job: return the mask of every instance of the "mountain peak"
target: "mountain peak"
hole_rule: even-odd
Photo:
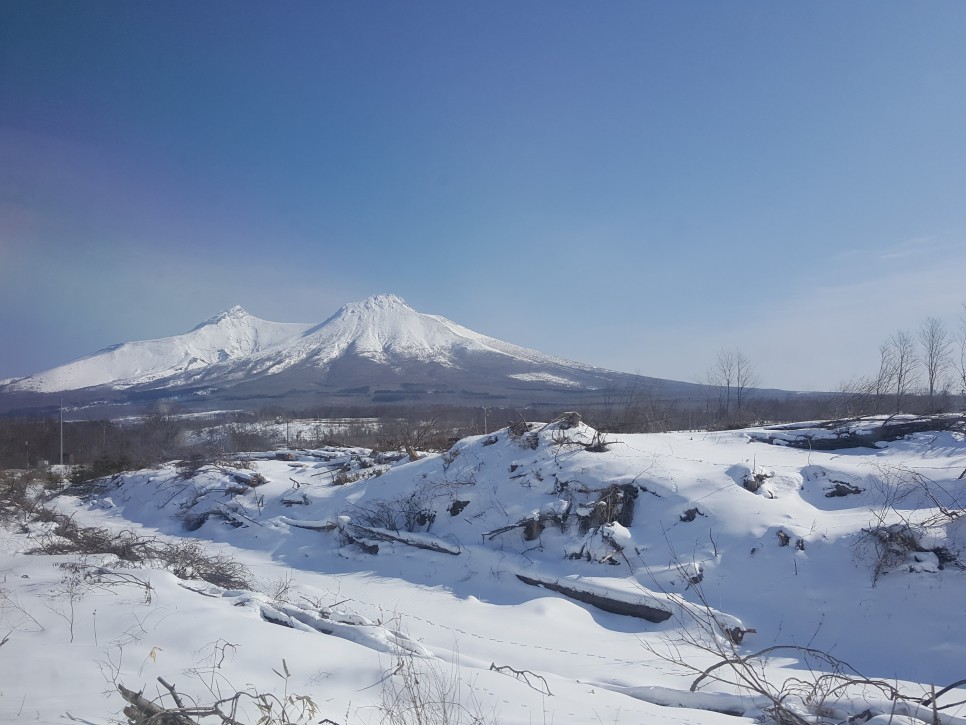
[[[232,320],[239,320],[252,317],[244,308],[239,305],[235,305],[206,320],[195,327],[195,331],[210,325],[217,325],[223,321]]]
[[[346,309],[369,310],[392,310],[397,309],[414,310],[402,298],[394,294],[388,293],[371,296],[361,302],[346,305]]]

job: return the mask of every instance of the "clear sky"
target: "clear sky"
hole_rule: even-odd
[[[343,304],[382,292],[396,292],[419,311],[440,314],[485,334],[594,365],[680,380],[701,380],[721,346],[740,346],[769,388],[826,389],[877,366],[878,345],[897,329],[915,329],[930,314],[954,324],[966,292],[966,3],[959,2],[508,2],[171,2],[4,0],[0,5],[0,378],[38,372],[120,341],[178,334],[235,303],[264,320],[318,323]]]

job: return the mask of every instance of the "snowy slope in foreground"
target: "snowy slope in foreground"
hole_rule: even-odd
[[[271,347],[308,329],[311,325],[295,323],[275,323],[253,317],[240,307],[236,306],[202,323],[189,332],[178,336],[119,344],[59,367],[17,381],[11,387],[18,390],[41,392],[55,392],[107,385],[120,389],[149,384],[161,379],[192,374],[216,364],[243,359],[267,347]]]
[[[249,468],[223,463],[184,477],[172,466],[124,475],[87,500],[60,499],[75,521],[159,536],[189,536],[244,559],[268,594],[223,590],[196,582],[187,589],[165,571],[126,570],[152,582],[150,598],[138,586],[77,587],[70,606],[62,596],[69,586],[51,558],[4,554],[5,627],[13,633],[3,649],[4,685],[0,697],[0,719],[58,720],[67,710],[85,722],[105,722],[122,704],[98,695],[117,681],[156,698],[159,675],[202,702],[248,684],[281,692],[281,658],[292,674],[287,691],[308,694],[323,707],[318,717],[341,723],[384,723],[383,697],[403,675],[399,663],[415,662],[428,682],[450,682],[449,696],[492,723],[748,723],[766,714],[769,702],[711,677],[689,692],[699,673],[719,661],[718,650],[743,656],[780,644],[828,652],[858,671],[916,697],[964,677],[966,573],[958,566],[966,535],[961,519],[966,446],[960,433],[919,434],[876,448],[815,452],[753,442],[748,432],[613,436],[605,447],[587,426],[558,423],[466,439],[442,455],[392,461],[363,449],[330,449],[254,455]],[[933,712],[906,698],[893,702],[879,685],[848,686],[826,679],[825,699],[806,703],[790,690],[785,701],[807,722],[838,723],[869,710],[859,722],[932,723]],[[776,688],[831,673],[829,660],[784,648],[755,666]],[[862,529],[907,525],[917,545],[881,555]],[[670,615],[659,622],[604,611],[576,598],[593,595],[605,602],[652,608]],[[941,710],[941,723],[966,723],[963,706]],[[7,553],[30,545],[22,535],[8,534]],[[966,699],[962,689],[944,694],[941,705]],[[744,638],[734,646],[725,630],[740,631]]]

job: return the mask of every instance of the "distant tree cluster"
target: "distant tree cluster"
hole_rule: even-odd
[[[749,358],[738,348],[732,347],[719,350],[714,364],[707,373],[707,384],[717,391],[717,401],[712,411],[716,420],[727,425],[741,423],[747,416],[748,391],[759,384],[759,379]]]
[[[429,408],[415,409],[384,407],[293,411],[273,407],[250,413],[234,413],[206,419],[156,411],[143,417],[120,421],[98,420],[67,420],[61,428],[59,418],[0,417],[0,469],[44,468],[60,462],[61,431],[65,464],[83,467],[84,471],[74,471],[80,477],[104,476],[121,470],[131,470],[173,460],[194,461],[198,466],[238,452],[270,450],[280,448],[316,448],[332,445],[365,447],[380,450],[442,450],[448,448],[452,438],[484,432],[485,408]],[[488,409],[493,429],[523,415],[519,410]]]
[[[85,464],[106,472],[140,467],[177,457],[182,448],[179,437],[185,428],[184,422],[170,415],[154,413],[138,421],[66,421],[62,427],[58,418],[0,418],[0,468],[33,468],[60,463],[62,450],[64,464]]]
[[[966,396],[966,304],[964,304],[957,328],[951,332],[938,317],[927,317],[920,325],[916,333],[905,330],[895,332],[879,346],[879,368],[875,374],[854,378],[841,386],[840,410],[843,415],[882,413],[936,413],[950,410],[956,397]]]

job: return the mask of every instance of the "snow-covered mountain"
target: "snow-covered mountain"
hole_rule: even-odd
[[[0,385],[0,396],[17,396],[71,392],[95,399],[126,400],[176,396],[192,398],[229,398],[237,402],[283,398],[289,403],[327,395],[360,402],[394,402],[432,399],[440,403],[485,399],[531,402],[571,397],[575,394],[637,385],[695,387],[691,385],[629,375],[561,359],[480,334],[440,316],[419,313],[395,295],[381,295],[344,306],[322,324],[276,323],[255,318],[238,306],[223,312],[182,335],[118,345],[50,370]]]
[[[610,372],[543,354],[477,333],[442,317],[419,313],[395,295],[379,295],[345,306],[324,322],[274,347],[252,354],[244,363],[244,373],[248,378],[279,374],[286,371],[314,374],[325,373],[329,383],[358,383],[358,378],[347,366],[367,369],[373,383],[400,375],[431,384],[473,373],[470,377],[505,378],[509,381],[535,381],[573,388],[588,385],[587,374],[597,378]],[[214,373],[223,374],[219,367]]]
[[[238,305],[203,322],[187,333],[171,337],[118,344],[64,365],[14,381],[7,386],[12,390],[43,392],[59,392],[101,386],[123,389],[160,382],[173,385],[216,364],[231,364],[291,338],[308,329],[311,325],[269,322],[253,317]]]

